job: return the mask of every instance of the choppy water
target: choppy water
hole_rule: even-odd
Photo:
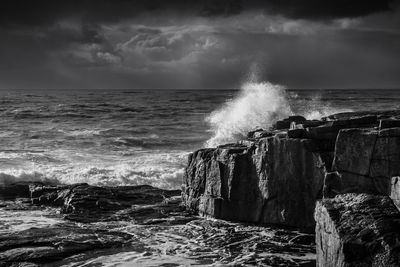
[[[235,140],[247,131],[256,126],[266,127],[275,120],[294,113],[304,115],[309,118],[317,118],[334,112],[354,110],[372,110],[400,108],[400,91],[392,90],[289,90],[266,83],[251,83],[243,86],[242,90],[138,90],[134,91],[120,90],[18,90],[0,91],[0,182],[14,181],[18,179],[29,180],[39,180],[48,179],[63,183],[84,182],[101,185],[125,185],[148,184],[164,188],[179,188],[187,154],[197,148]]]

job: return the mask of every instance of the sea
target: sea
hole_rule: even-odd
[[[147,184],[166,189],[179,189],[182,185],[183,176],[188,154],[197,149],[233,142],[245,137],[248,131],[258,128],[268,129],[275,121],[294,114],[304,116],[309,119],[317,119],[334,113],[350,111],[400,109],[400,90],[377,89],[373,90],[352,89],[344,90],[297,90],[265,82],[247,82],[240,89],[222,90],[4,90],[0,91],[0,185],[21,181],[43,181],[59,184],[85,183],[110,186]],[[18,202],[0,204],[0,237],[6,238],[9,233],[22,233],[38,228],[52,228],[83,229],[129,234],[133,243],[126,247],[83,252],[44,266],[80,267],[85,266],[243,266],[313,266],[316,258],[314,246],[297,245],[290,241],[305,234],[294,230],[269,227],[262,227],[207,218],[192,218],[189,223],[143,225],[130,221],[111,221],[86,224],[65,220],[58,208],[46,207],[20,208]]]
[[[188,154],[197,149],[233,142],[244,137],[248,131],[258,127],[266,129],[277,120],[295,114],[304,116],[309,119],[318,119],[333,113],[350,111],[400,109],[400,90],[374,89],[318,90],[292,89],[266,82],[250,82],[237,89],[221,90],[84,90],[0,90],[0,183],[7,183],[21,180],[40,181],[48,181],[60,184],[85,183],[110,186],[147,184],[166,189],[180,189]]]

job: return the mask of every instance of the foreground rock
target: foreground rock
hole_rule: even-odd
[[[186,188],[184,194],[184,200],[187,206],[201,214],[223,219],[252,222],[261,224],[268,223],[301,227],[313,227],[314,223],[313,214],[315,200],[320,193],[323,183],[325,165],[319,154],[313,151],[318,151],[318,144],[308,140],[292,139],[283,139],[276,136],[253,142],[250,146],[236,145],[226,145],[213,150],[208,149],[197,151],[191,155],[186,173]]]
[[[326,199],[318,202],[315,212],[315,219],[317,223],[316,230],[317,254],[317,266],[325,267],[344,266],[400,266],[400,214],[389,197],[383,196],[378,196],[362,194],[345,194],[339,195],[332,199]]]
[[[0,231],[0,266],[23,262],[40,263],[55,262],[73,255],[92,251],[116,249],[131,246],[135,241],[135,236],[119,230],[114,230],[103,226],[75,224],[74,222],[92,223],[110,221],[114,222],[129,221],[138,224],[151,224],[156,223],[179,224],[186,223],[194,218],[184,211],[180,204],[180,190],[163,190],[148,186],[99,187],[83,184],[56,186],[35,182],[20,182],[12,184],[3,184],[0,196],[0,206],[4,211],[3,216],[11,216],[14,212],[17,225],[18,223],[17,211],[24,211],[28,214],[36,210],[43,210],[41,217],[48,216],[51,222],[53,217],[59,218],[58,223],[49,225],[43,228],[35,227],[20,231]],[[58,216],[53,212],[44,207],[51,207],[58,210]],[[12,222],[4,226],[13,227]],[[26,215],[28,220],[33,216]]]
[[[198,150],[190,155],[186,169],[184,181],[183,199],[187,208],[203,215],[230,220],[244,221],[262,224],[269,223],[306,228],[313,228],[315,224],[313,217],[315,201],[323,196],[332,197],[339,193],[360,192],[389,195],[391,188],[391,176],[400,175],[400,128],[387,128],[399,125],[400,111],[386,111],[373,113],[341,113],[324,118],[320,121],[309,121],[300,116],[293,116],[276,123],[274,127],[267,131],[259,129],[249,133],[247,139],[237,143],[225,145],[214,148]]]
[[[37,183],[29,185],[32,204],[40,205],[57,206],[61,207],[61,212],[65,214],[67,219],[82,222],[92,222],[110,220],[133,219],[140,221],[144,219],[168,217],[168,212],[180,210],[180,201],[174,201],[173,197],[177,197],[181,195],[181,190],[163,190],[146,185],[140,186],[97,187],[86,184],[79,184],[64,186],[54,186],[42,185]],[[142,205],[146,205],[145,210]],[[174,203],[174,205],[169,204]]]
[[[342,113],[329,116],[320,120],[307,120],[300,116],[293,116],[278,122],[269,130],[258,129],[249,133],[246,139],[236,143],[196,151],[189,156],[184,178],[183,199],[186,208],[201,215],[230,220],[250,222],[258,224],[274,224],[297,227],[310,230],[316,225],[317,239],[317,261],[319,266],[400,266],[399,231],[400,214],[398,210],[400,206],[400,111]],[[315,202],[322,199],[316,208],[314,215]]]
[[[121,232],[93,229],[86,227],[78,228],[65,225],[61,225],[48,228],[34,228],[18,232],[9,233],[0,235],[0,262],[6,263],[25,262],[41,263],[57,261],[72,255],[100,249],[109,249],[124,246],[134,242],[134,238],[129,234]]]
[[[100,265],[117,262],[132,266],[152,265],[157,266],[164,264],[165,266],[186,265],[204,265],[213,264],[243,266],[249,265],[296,266],[315,266],[315,252],[314,235],[300,232],[290,229],[263,227],[196,218],[189,213],[181,206],[180,191],[172,190],[162,190],[149,186],[109,187],[99,187],[82,184],[59,186],[40,183],[22,182],[11,184],[2,184],[1,189],[8,194],[0,194],[0,266],[69,266]]]

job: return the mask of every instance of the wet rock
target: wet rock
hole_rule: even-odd
[[[145,185],[141,186],[97,187],[99,186],[91,186],[87,184],[77,184],[73,185],[50,187],[52,186],[31,185],[30,189],[32,193],[32,203],[39,205],[61,206],[63,213],[67,214],[66,218],[73,220],[86,222],[113,219],[112,215],[117,211],[130,208],[134,205],[152,205],[163,202],[166,199],[175,196],[180,196],[181,190],[164,190]]]
[[[316,230],[317,256],[317,266],[322,266],[326,267],[333,266],[400,266],[400,251],[399,247],[400,233],[400,214],[389,197],[363,194],[341,194],[332,199],[325,199],[318,202],[315,210]]]
[[[61,212],[65,214],[65,218],[76,221],[85,222],[91,222],[120,219],[132,220],[139,213],[129,210],[136,205],[147,205],[152,212],[151,218],[159,217],[159,214],[163,214],[181,209],[179,200],[173,204],[169,201],[181,195],[181,190],[163,190],[146,185],[140,186],[129,186],[107,187],[92,186],[87,184],[59,185],[57,186],[41,183],[21,182],[17,184],[8,184],[3,186],[3,190],[8,194],[2,194],[2,198],[13,200],[6,203],[3,201],[0,205],[7,209],[30,209],[29,204],[55,207],[59,207]],[[20,200],[16,201],[16,197],[24,197]],[[117,213],[122,210],[126,210],[126,212]]]
[[[196,151],[190,158],[186,169],[183,193],[184,202],[187,208],[204,215],[231,220],[248,221],[258,223],[273,223],[303,227],[312,225],[312,214],[315,200],[322,197],[331,198],[338,194],[354,192],[382,195],[391,195],[391,180],[393,176],[400,176],[400,128],[384,128],[397,125],[395,121],[400,119],[400,111],[336,113],[319,121],[308,121],[301,117],[293,116],[277,122],[272,128],[273,136],[237,142],[241,145],[233,144],[224,145],[214,149]],[[262,134],[263,130],[250,133],[251,135]],[[384,127],[378,128],[382,121]]]
[[[314,227],[313,212],[315,201],[321,193],[325,169],[325,165],[318,153],[311,152],[307,147],[314,147],[318,145],[310,146],[310,140],[280,138],[276,136],[261,139],[250,147],[237,149],[233,146],[220,147],[211,151],[200,150],[189,156],[189,162],[185,172],[184,202],[187,207],[203,215],[230,220],[260,223],[270,223],[302,227]]]
[[[69,227],[65,225],[63,226],[57,226],[49,228],[33,228],[15,233],[4,234],[0,235],[0,262],[6,264],[10,264],[18,262],[24,262],[41,263],[57,261],[72,255],[91,250],[120,247],[134,241],[133,237],[126,233],[101,230],[92,230],[88,228]]]
[[[69,220],[65,220],[57,213],[50,214],[49,210],[55,211],[57,208],[42,207],[28,202],[24,205],[40,210],[39,217],[43,221],[43,216],[57,219],[55,224],[51,222],[45,225],[37,224],[35,228],[27,229],[19,226],[7,231],[0,227],[0,266],[62,266],[66,265],[71,266],[98,265],[110,263],[120,259],[125,252],[136,257],[123,258],[127,265],[159,265],[161,261],[167,259],[170,264],[180,264],[184,263],[196,265],[220,265],[245,266],[249,265],[296,266],[315,266],[315,247],[313,235],[308,234],[292,229],[265,227],[215,220],[209,220],[188,215],[183,209],[175,209],[181,202],[179,197],[172,197],[153,205],[135,205],[109,214],[111,219],[93,223],[79,223]],[[18,211],[10,211],[23,216],[24,212]],[[17,225],[20,218],[14,217]]]
[[[119,251],[125,247],[144,247],[136,237],[126,232],[122,226],[129,224],[142,225],[162,225],[166,227],[174,225],[183,225],[196,219],[181,206],[180,190],[163,190],[147,186],[97,187],[84,184],[57,186],[23,183],[31,191],[32,201],[28,198],[2,201],[1,212],[11,218],[15,213],[15,222],[11,223],[6,219],[0,221],[0,225],[5,222],[5,229],[0,228],[0,266],[19,266],[39,264],[50,264],[50,266],[60,266],[59,262],[71,256],[82,255],[89,255],[93,253],[111,253],[115,250]],[[41,219],[37,220],[33,217],[29,223],[20,222],[18,216],[25,216],[23,211],[29,211],[31,215],[38,211]],[[20,229],[17,224],[23,224]],[[49,217],[47,221],[43,216]],[[32,223],[34,227],[28,228]],[[63,214],[56,211],[60,210]]]
[[[285,228],[269,227],[260,227],[242,224],[234,224],[218,220],[205,220],[194,220],[186,226],[194,232],[194,236],[203,236],[201,244],[208,248],[211,254],[215,259],[207,262],[203,262],[203,265],[212,264],[219,266],[315,266],[315,236]],[[195,244],[192,250],[195,255],[201,253],[201,250],[197,250]]]
[[[292,123],[299,124],[300,124],[306,121],[306,119],[302,116],[289,116],[289,117],[283,120],[277,121],[273,126],[273,128],[277,130],[288,129],[290,128]]]

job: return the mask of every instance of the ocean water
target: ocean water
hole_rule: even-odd
[[[182,176],[188,153],[202,147],[210,147],[240,139],[250,130],[257,126],[266,128],[276,120],[292,114],[299,114],[311,119],[315,119],[337,112],[347,111],[396,109],[400,108],[400,91],[379,89],[373,90],[294,90],[266,83],[245,83],[241,89],[231,90],[6,90],[0,91],[0,184],[20,180],[46,180],[66,184],[84,182],[95,185],[130,185],[147,184],[170,189],[181,188]]]

